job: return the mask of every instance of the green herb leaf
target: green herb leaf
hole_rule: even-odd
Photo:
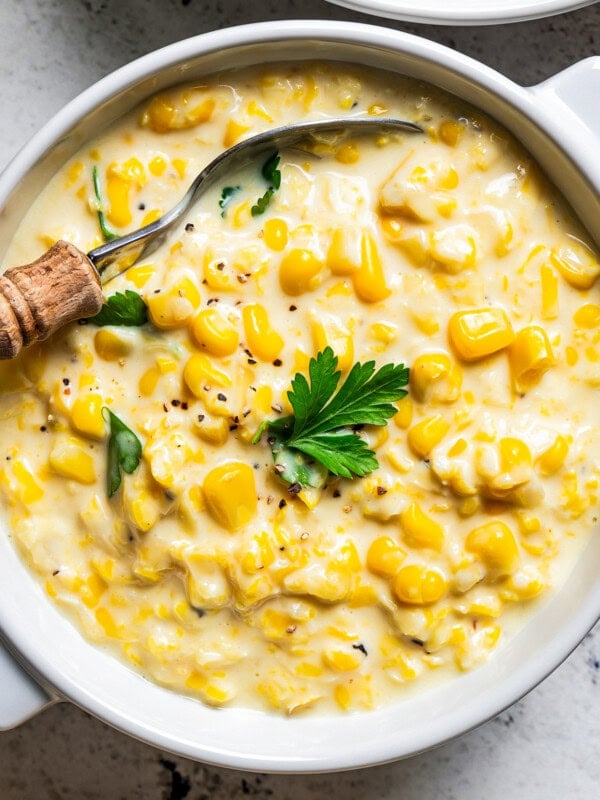
[[[97,205],[97,215],[101,232],[106,242],[119,238],[117,234],[110,230],[106,223],[105,215],[103,210],[104,206],[104,201],[101,192],[97,166],[94,164],[92,171],[93,184]]]
[[[264,213],[271,201],[275,193],[281,186],[281,173],[278,167],[280,160],[279,154],[275,151],[267,160],[263,165],[261,171],[262,176],[270,186],[251,208],[251,213],[254,218]]]
[[[251,208],[251,215],[254,217],[261,215],[265,212],[276,190],[272,187],[269,187],[265,193],[257,201]]]
[[[135,327],[144,325],[148,319],[147,307],[141,296],[132,290],[127,290],[123,293],[118,292],[107,299],[99,313],[87,321],[100,327],[109,325]]]
[[[281,173],[278,167],[280,160],[280,155],[276,152],[269,157],[269,158],[264,164],[261,171],[264,178],[267,183],[276,190],[280,188],[281,184]]]
[[[394,402],[405,396],[410,371],[403,365],[388,364],[376,371],[374,361],[354,365],[342,385],[338,387],[341,375],[337,368],[338,360],[331,348],[327,347],[309,362],[309,380],[299,372],[294,378],[287,396],[294,411],[293,415],[263,423],[252,441],[256,444],[266,431],[278,474],[289,483],[317,487],[323,485],[328,474],[348,478],[365,476],[377,468],[378,462],[375,454],[352,427],[367,424],[382,427],[397,410]]]
[[[107,488],[108,496],[112,497],[119,489],[122,479],[122,472],[129,474],[133,473],[139,465],[142,454],[142,446],[140,441],[133,431],[126,426],[121,420],[105,406],[102,410],[104,418],[110,425],[110,433],[108,445],[107,480]]]
[[[222,210],[220,215],[225,218],[226,210],[232,199],[235,194],[241,190],[241,186],[227,186],[223,188],[220,200],[219,201],[219,206]]]

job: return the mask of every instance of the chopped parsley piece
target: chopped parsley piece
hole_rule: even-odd
[[[110,434],[108,444],[107,485],[108,496],[112,497],[119,489],[122,479],[122,472],[129,474],[133,473],[139,465],[142,454],[142,446],[140,441],[133,431],[126,426],[121,420],[105,406],[102,410],[104,418],[110,425]]]
[[[87,321],[99,327],[110,325],[135,327],[144,325],[148,321],[147,307],[141,296],[132,290],[127,290],[123,293],[118,292],[107,299],[99,313]]]

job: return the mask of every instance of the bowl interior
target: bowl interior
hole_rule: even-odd
[[[593,539],[562,589],[543,604],[521,633],[501,647],[489,664],[448,684],[376,712],[346,717],[282,718],[242,709],[215,710],[150,683],[103,650],[88,643],[50,603],[6,536],[0,537],[0,627],[33,673],[106,722],[160,747],[215,764],[264,771],[317,771],[356,767],[408,756],[458,735],[501,711],[549,673],[577,644],[600,614],[600,538]],[[56,169],[89,138],[148,95],[164,87],[220,70],[277,61],[306,60],[348,61],[388,69],[438,85],[486,111],[512,130],[535,156],[585,220],[599,215],[598,175],[584,176],[566,150],[574,144],[559,144],[559,137],[527,92],[468,59],[420,39],[382,29],[338,23],[330,26],[320,22],[251,26],[205,35],[147,56],[97,84],[58,115],[18,157],[0,179],[0,251],[5,248],[30,203]]]

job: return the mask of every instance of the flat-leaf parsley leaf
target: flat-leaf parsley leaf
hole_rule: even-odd
[[[98,314],[88,319],[88,322],[100,327],[109,325],[135,327],[144,325],[148,321],[147,307],[141,296],[132,290],[127,290],[123,293],[117,292],[106,300]]]
[[[227,186],[223,188],[219,202],[219,206],[221,209],[221,217],[225,217],[226,211],[228,206],[232,200],[235,194],[241,190],[241,188],[238,184],[238,186]]]
[[[251,208],[251,214],[253,217],[258,216],[264,213],[276,191],[281,187],[281,173],[278,167],[280,160],[279,154],[275,151],[267,160],[263,165],[261,171],[262,176],[269,185],[268,189],[264,193]]]
[[[105,420],[109,423],[110,431],[108,446],[107,481],[107,488],[108,496],[112,497],[119,489],[122,479],[122,471],[128,474],[133,473],[139,465],[142,454],[142,445],[135,433],[118,417],[105,406],[102,411]]]
[[[375,454],[353,428],[364,425],[382,426],[398,411],[394,403],[406,395],[409,371],[405,365],[386,364],[376,371],[374,361],[354,365],[344,381],[338,389],[341,373],[337,368],[338,360],[331,348],[327,347],[309,362],[309,380],[300,372],[294,377],[288,397],[294,412],[291,416],[263,422],[252,442],[257,443],[265,432],[272,451],[277,471],[284,480],[294,485],[319,487],[323,485],[328,474],[349,478],[364,476],[377,468],[378,462]]]

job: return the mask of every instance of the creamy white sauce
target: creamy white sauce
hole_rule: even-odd
[[[383,114],[416,121],[426,133],[321,143],[318,153],[281,152],[282,182],[263,215],[251,216],[251,207],[267,188],[258,163],[207,193],[158,253],[106,286],[106,294],[133,289],[146,299],[153,323],[138,329],[74,325],[0,369],[0,486],[16,542],[47,591],[92,641],[109,646],[148,678],[216,705],[231,703],[284,711],[371,709],[483,663],[564,579],[596,523],[600,439],[595,403],[600,376],[600,311],[593,286],[600,268],[584,234],[530,159],[497,124],[436,91],[389,76],[334,64],[234,73],[169,93],[127,116],[85,148],[57,174],[28,214],[9,250],[4,264],[26,263],[59,237],[87,250],[101,243],[91,181],[92,166],[97,165],[105,191],[108,224],[121,233],[170,208],[205,163],[240,137],[295,120],[340,115]],[[403,362],[411,366],[411,392],[387,427],[362,432],[378,455],[379,469],[362,480],[333,482],[326,490],[293,498],[275,473],[268,445],[249,442],[262,421],[289,412],[286,396],[291,380],[328,343],[346,372],[355,361]],[[101,406],[108,406],[139,435],[144,447],[141,465],[111,501],[105,491],[107,437]],[[498,349],[486,357],[453,334],[453,314],[489,309],[504,313]],[[211,474],[230,461],[236,469],[230,489],[211,488]],[[252,335],[247,309],[261,305],[269,322]],[[226,332],[215,345],[205,332],[216,319]],[[222,215],[219,201],[225,184],[237,188]]]

